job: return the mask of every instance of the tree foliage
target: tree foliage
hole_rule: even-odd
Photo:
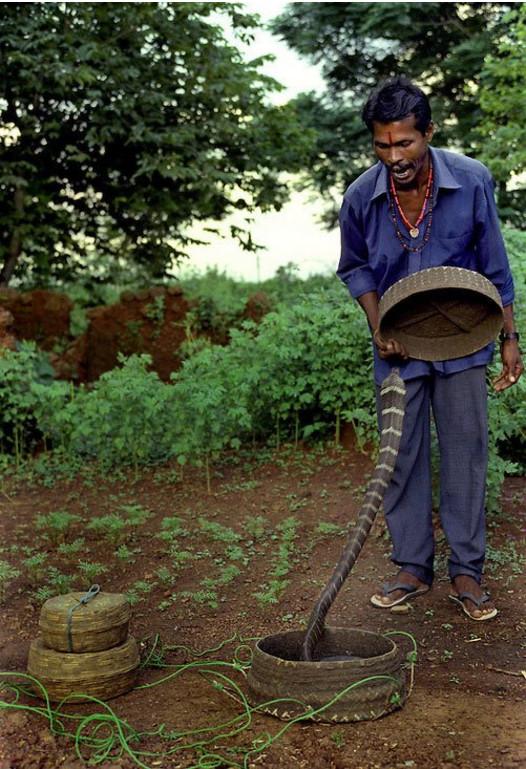
[[[512,175],[526,171],[526,4],[522,3],[506,16],[507,32],[499,42],[497,52],[487,57],[481,78],[482,82],[480,100],[483,116],[480,127],[482,154],[481,159],[489,165],[495,178],[504,185]],[[516,199],[520,197],[524,209],[524,189],[509,190],[509,196]],[[513,217],[513,209],[505,213]]]
[[[292,106],[272,107],[266,98],[279,84],[260,73],[261,59],[245,63],[237,45],[249,41],[256,21],[233,3],[0,3],[0,254],[0,284],[8,281],[14,270],[39,277],[73,275],[88,251],[103,251],[145,266],[151,275],[162,275],[189,243],[188,225],[199,220],[219,220],[231,211],[279,208],[287,193],[278,173],[299,168],[309,137],[297,122]],[[235,232],[250,249],[251,241],[241,228]],[[229,28],[235,43],[228,42],[225,31]]]
[[[398,74],[405,74],[419,83],[430,96],[434,119],[438,126],[435,142],[444,146],[449,145],[471,153],[477,148],[475,129],[481,119],[477,93],[485,56],[491,51],[493,41],[502,31],[502,17],[508,6],[502,3],[361,3],[344,2],[340,3],[292,3],[272,22],[273,31],[301,55],[320,65],[327,84],[327,91],[320,96],[310,93],[299,96],[296,103],[304,123],[318,131],[317,146],[309,171],[312,184],[327,197],[336,188],[339,196],[348,183],[358,176],[371,162],[370,138],[360,119],[361,108],[372,88],[381,79]],[[335,224],[336,203],[327,214],[327,222]]]

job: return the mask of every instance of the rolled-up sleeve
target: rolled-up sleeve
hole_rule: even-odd
[[[508,306],[514,302],[514,285],[505,246],[500,229],[497,210],[494,197],[494,182],[487,169],[483,178],[483,185],[478,195],[475,215],[477,236],[476,245],[479,271],[492,282],[500,293],[503,306]]]
[[[341,256],[336,274],[347,287],[351,295],[356,298],[368,292],[377,290],[375,279],[368,261],[368,253],[367,244],[357,216],[348,198],[346,196],[343,201],[339,216],[341,240]]]

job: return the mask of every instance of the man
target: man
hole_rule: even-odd
[[[375,607],[389,608],[428,591],[433,581],[434,541],[432,523],[430,452],[430,404],[434,415],[440,450],[440,511],[442,526],[450,547],[449,574],[453,588],[451,597],[471,619],[480,621],[495,617],[497,610],[481,586],[485,549],[484,503],[487,460],[487,416],[486,367],[493,355],[493,343],[466,357],[434,363],[412,359],[397,341],[382,338],[378,330],[378,300],[394,282],[424,268],[448,265],[474,270],[488,278],[498,288],[505,312],[501,342],[502,372],[493,385],[500,392],[516,382],[523,370],[513,316],[514,288],[504,244],[500,233],[490,172],[480,162],[455,153],[429,147],[434,131],[428,99],[422,91],[403,76],[383,82],[371,94],[361,114],[371,134],[378,162],[351,184],[345,194],[340,214],[342,249],[337,273],[364,310],[373,336],[376,389],[393,365],[398,367],[407,389],[403,434],[395,472],[384,499],[384,510],[393,545],[392,560],[401,568],[396,579],[370,598]]]

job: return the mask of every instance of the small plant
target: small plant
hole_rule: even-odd
[[[187,550],[177,550],[175,549],[170,551],[170,555],[174,569],[178,570],[191,561],[197,559],[199,556],[195,553],[191,551]]]
[[[263,516],[259,515],[260,516],[251,517],[247,518],[244,523],[244,528],[248,535],[254,540],[258,540],[264,537],[265,533],[266,533],[267,521]]]
[[[217,592],[215,590],[203,589],[204,590],[192,591],[183,591],[178,595],[183,598],[189,598],[193,601],[199,604],[204,604],[212,608],[218,608]]]
[[[45,514],[38,514],[36,521],[36,528],[44,530],[44,536],[53,544],[58,544],[64,541],[67,534],[72,524],[77,522],[81,519],[78,515],[72,514],[66,511],[55,511]]]
[[[46,572],[44,565],[46,562],[48,557],[46,553],[37,553],[21,561],[27,571],[29,579],[33,582],[38,582],[44,579]]]
[[[81,537],[76,539],[70,543],[64,543],[60,544],[57,551],[59,555],[63,556],[67,558],[74,557],[78,555],[85,547],[85,539]]]
[[[13,580],[20,576],[20,571],[13,567],[9,562],[0,559],[0,603],[4,602],[7,589]]]
[[[109,542],[115,545],[119,545],[123,543],[129,533],[128,528],[129,523],[117,514],[108,514],[110,515],[100,516],[94,519],[88,524],[88,528],[96,533],[101,535]]]
[[[337,729],[331,736],[331,740],[335,745],[339,749],[343,748],[346,743],[343,731]]]
[[[244,550],[238,545],[228,545],[225,550],[225,554],[228,559],[232,561],[243,561],[246,566],[249,560],[246,556]]]
[[[122,505],[120,509],[129,525],[134,526],[138,526],[143,524],[151,517],[152,513],[138,504],[125,504],[127,505]]]
[[[81,561],[78,565],[79,572],[86,581],[90,583],[98,582],[101,575],[107,572],[108,568],[101,563]]]
[[[254,595],[259,602],[264,605],[274,604],[278,603],[281,595],[291,580],[283,580],[273,579],[264,585],[263,590],[254,593]]]
[[[218,523],[209,521],[206,519],[201,517],[198,521],[203,532],[207,534],[212,540],[227,543],[233,543],[237,542],[242,538],[232,528],[225,527]]]
[[[56,593],[47,585],[38,588],[33,594],[33,598],[38,604],[42,604],[46,602],[49,598],[53,597]]]
[[[227,493],[232,492],[239,492],[247,490],[253,490],[261,485],[259,481],[253,479],[251,480],[244,481],[237,483],[225,484],[222,486],[222,490]]]
[[[518,552],[515,540],[508,540],[498,548],[488,544],[486,547],[486,554],[487,570],[494,575],[497,572],[503,567],[509,567],[512,573],[516,575],[523,572],[526,560],[525,556]]]
[[[223,586],[228,584],[234,580],[240,573],[240,569],[233,564],[229,564],[221,569],[219,577],[215,578],[206,578],[202,580],[200,584],[207,589],[212,589],[218,586]]]
[[[137,580],[131,587],[127,592],[126,595],[131,606],[136,604],[142,600],[143,596],[149,593],[153,588],[155,583],[147,582],[143,580]]]
[[[173,584],[174,578],[170,571],[167,567],[161,567],[155,572],[161,584],[165,585],[169,585]]]
[[[71,592],[73,588],[73,576],[65,574],[55,567],[50,567],[48,570],[48,585],[52,591],[53,595],[59,594],[60,595]]]
[[[136,551],[129,549],[126,544],[122,544],[116,549],[115,554],[118,559],[124,561],[131,563],[135,562],[133,556]]]
[[[297,529],[299,525],[299,521],[293,517],[288,517],[279,524],[277,528],[279,535],[278,551],[274,559],[274,566],[269,575],[270,579],[264,585],[262,590],[254,594],[258,601],[264,605],[278,602],[282,593],[289,583],[289,580],[283,579],[289,572],[291,568],[291,556],[293,549],[293,543],[297,536]],[[277,535],[273,535],[274,540]]]
[[[342,534],[342,527],[330,522],[320,521],[317,526],[315,530],[315,534],[322,537],[329,536],[338,535]]]
[[[169,541],[179,536],[185,536],[189,533],[183,528],[183,520],[176,516],[162,518],[161,525],[162,531],[158,534],[156,536],[164,540]]]

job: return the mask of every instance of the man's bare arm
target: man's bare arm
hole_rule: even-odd
[[[409,357],[403,345],[393,339],[384,340],[379,331],[379,303],[378,296],[376,291],[371,291],[359,296],[358,301],[364,311],[373,334],[373,339],[378,351],[379,356],[384,359],[394,356],[401,357],[405,359]]]

